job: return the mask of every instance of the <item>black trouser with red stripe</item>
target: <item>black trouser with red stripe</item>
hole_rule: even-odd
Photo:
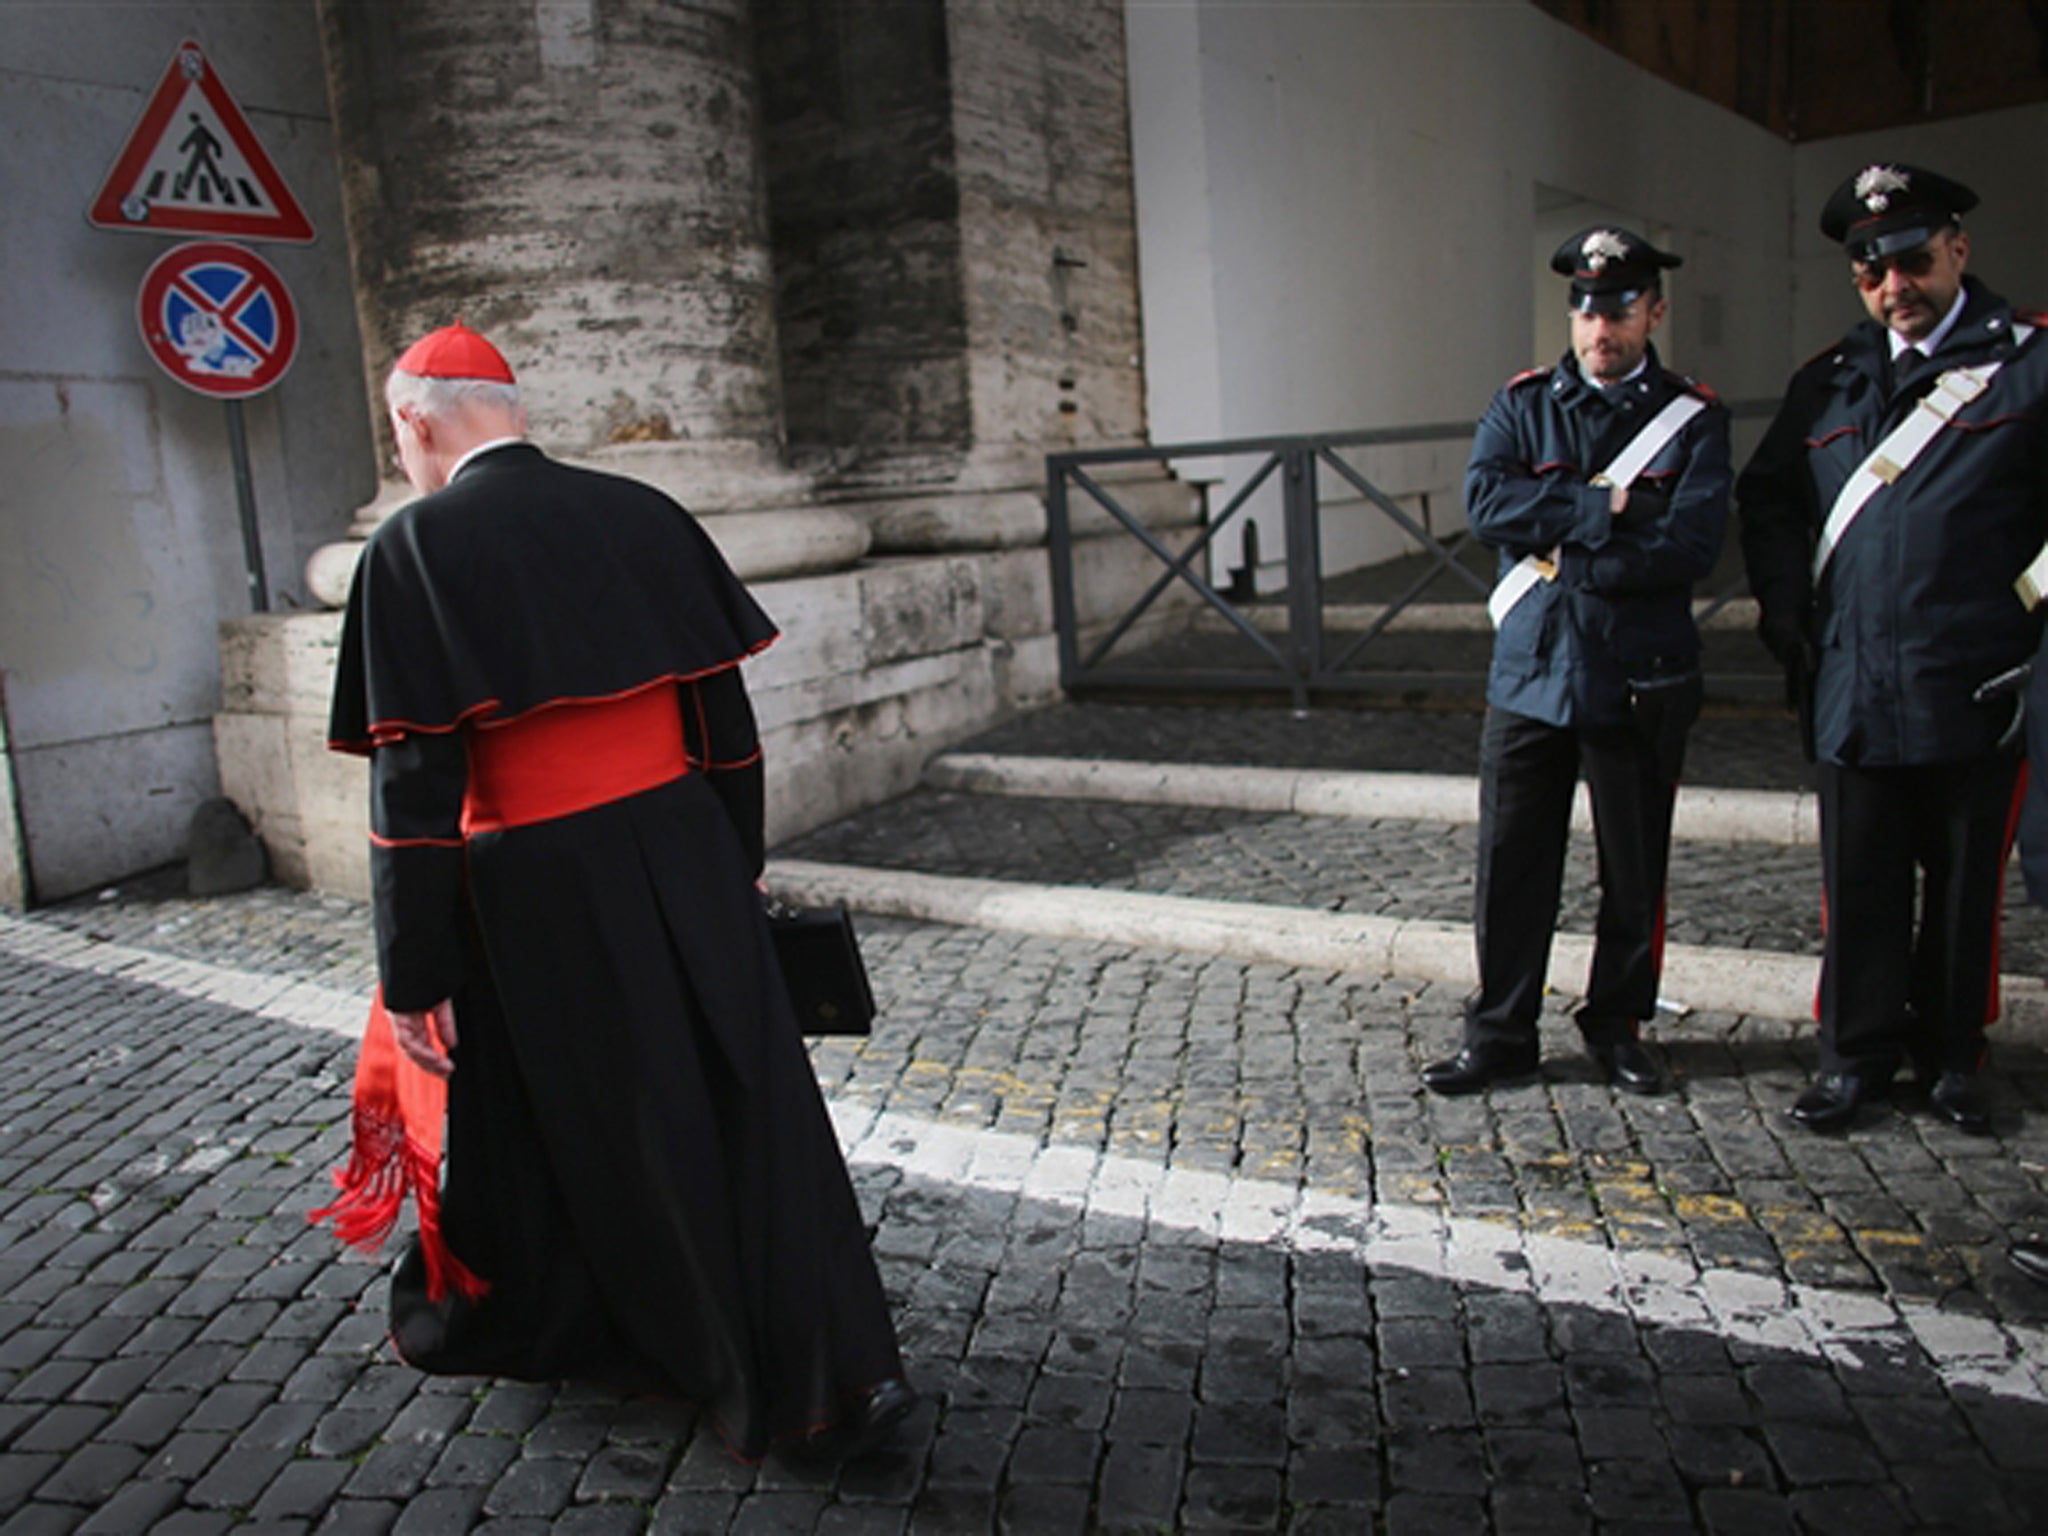
[[[1475,921],[1481,988],[1468,1013],[1465,1039],[1473,1047],[1535,1050],[1545,975],[1557,921],[1576,783],[1583,770],[1592,799],[1601,890],[1593,960],[1579,1026],[1590,1045],[1605,1045],[1636,1038],[1640,1021],[1654,1013],[1661,962],[1663,908],[1675,787],[1664,778],[1655,749],[1633,723],[1562,728],[1493,707],[1487,712],[1481,744],[1481,813]]]
[[[1818,776],[1826,926],[1819,1003],[1822,1067],[1883,1082],[1909,1060],[1921,1076],[1979,1069],[1985,1052],[1985,1026],[1997,1010],[1997,974],[2005,863],[2012,836],[2020,758],[2003,752],[1993,757],[1943,765],[1861,768],[1821,763]]]

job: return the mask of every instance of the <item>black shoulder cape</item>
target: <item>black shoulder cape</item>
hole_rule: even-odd
[[[401,509],[372,535],[354,577],[343,625],[329,728],[330,747],[364,754],[409,732],[446,732],[469,720],[507,720],[552,702],[617,696],[663,678],[689,679],[731,667],[772,643],[778,633],[695,519],[662,492],[626,478],[558,464],[527,443],[491,449],[464,466],[448,486]]]

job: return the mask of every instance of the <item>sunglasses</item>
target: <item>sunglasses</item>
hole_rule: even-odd
[[[1908,278],[1917,279],[1929,275],[1938,255],[1932,247],[1923,247],[1891,256],[1855,261],[1852,267],[1852,277],[1857,287],[1865,291],[1874,291],[1884,284],[1888,270],[1895,269]]]

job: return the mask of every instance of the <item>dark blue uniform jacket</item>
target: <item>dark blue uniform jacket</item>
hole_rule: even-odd
[[[1880,767],[1964,761],[1991,753],[2012,718],[2012,701],[1973,702],[1978,684],[2032,657],[2042,628],[2017,597],[2012,584],[2048,537],[2048,334],[2015,345],[2014,311],[1996,295],[1966,277],[1966,307],[1936,356],[1904,371],[1887,394],[1888,346],[1883,328],[1868,320],[1794,375],[1779,413],[1739,481],[1737,490],[1751,587],[1767,614],[1800,614],[1815,647],[1814,746],[1818,759],[1851,766]],[[2003,359],[1986,392],[1956,414],[1897,481],[1874,495],[1837,545],[1816,593],[1810,573],[1814,544],[1841,486],[1945,371]]]
[[[1702,387],[1661,367],[1653,348],[1642,373],[1607,392],[1586,383],[1570,353],[1555,367],[1520,375],[1498,391],[1477,430],[1465,482],[1468,516],[1476,538],[1499,550],[1503,577],[1523,556],[1561,548],[1556,581],[1540,583],[1509,612],[1496,635],[1488,691],[1491,705],[1558,726],[1613,724],[1629,718],[1630,680],[1679,674],[1696,667],[1700,641],[1691,613],[1692,584],[1715,566],[1724,534],[1731,472],[1726,412]],[[1710,400],[1656,456],[1635,483],[1669,497],[1668,508],[1652,520],[1613,518],[1608,488],[1588,484],[1669,401],[1684,391]]]

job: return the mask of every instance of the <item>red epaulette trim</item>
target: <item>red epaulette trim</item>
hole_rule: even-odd
[[[1710,404],[1721,404],[1720,397],[1712,387],[1695,378],[1666,370],[1667,377],[1675,386],[1704,400]]]
[[[2013,315],[2016,322],[2038,327],[2048,327],[2048,311],[2040,310],[2024,310],[2014,309]]]
[[[1553,370],[1551,366],[1546,365],[1525,370],[1511,377],[1502,388],[1512,389],[1532,380],[1549,377]]]

